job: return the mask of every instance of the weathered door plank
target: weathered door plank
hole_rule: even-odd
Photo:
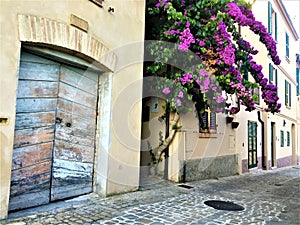
[[[86,118],[96,118],[96,110],[90,108],[65,99],[59,98],[58,100],[58,104],[57,108],[61,110],[62,111],[73,114],[74,115],[79,115]]]
[[[92,190],[92,183],[93,163],[86,163],[71,161],[64,160],[54,159],[53,164],[53,169],[52,174],[53,178],[52,181],[51,196],[51,200],[56,200],[76,196],[93,191]]]
[[[16,116],[16,121],[15,128],[16,130],[21,129],[31,128],[38,127],[50,126],[55,124],[55,111],[50,111],[50,112],[30,113],[18,113]]]
[[[57,98],[23,98],[21,99],[17,99],[17,105],[16,112],[19,113],[24,113],[29,112],[27,113],[34,112],[32,113],[39,112],[56,111],[57,102]]]
[[[58,83],[56,82],[37,81],[23,80],[19,80],[18,87],[17,97],[19,98],[23,98],[42,97],[56,97],[58,92]]]
[[[56,159],[60,159],[73,161],[86,162],[93,163],[94,159],[94,146],[85,146],[78,144],[73,143],[57,139],[56,138],[54,149],[54,156]],[[82,149],[86,149],[83,152]]]
[[[97,94],[98,84],[98,80],[93,80],[88,78],[84,76],[87,72],[80,74],[79,71],[76,72],[70,68],[66,67],[62,67],[61,69],[60,80],[65,83],[69,84],[69,85],[82,90],[91,94],[95,95],[96,92]]]
[[[50,127],[46,127],[27,129],[19,130],[15,130],[14,148],[17,148],[26,146],[31,145],[48,142],[53,141],[54,137],[54,130],[52,126]]]
[[[53,142],[50,142],[46,143],[29,146],[14,149],[13,155],[12,166],[12,170],[14,170],[19,169],[23,167],[27,167],[33,165],[43,162],[52,160],[52,156]]]
[[[78,105],[78,103],[84,106],[91,107],[89,108],[95,109],[96,105],[96,102],[97,98],[95,97],[96,96],[91,94],[76,88],[64,83],[60,82],[59,87],[59,97],[62,98],[72,101],[76,102]]]
[[[57,110],[57,114],[56,116],[62,120],[61,124],[73,130],[73,134],[80,136],[81,136],[94,139],[95,129],[96,127],[95,120],[91,119],[90,117],[86,117],[83,115],[84,117],[79,116],[64,112],[60,110]]]
[[[50,160],[45,162],[41,163],[27,167],[22,168],[14,170],[12,170],[12,174],[10,195],[9,210],[13,210],[30,207],[38,205],[45,204],[49,203],[50,185],[51,164]]]

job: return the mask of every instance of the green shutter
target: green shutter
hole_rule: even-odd
[[[290,133],[291,132],[287,131],[287,146],[290,146]]]
[[[289,94],[288,92],[289,98],[289,105],[291,108],[291,96],[292,98],[291,91],[291,84],[290,83],[288,84]]]
[[[285,105],[288,105],[288,83],[285,79]]]
[[[289,37],[287,33],[286,34],[286,57],[290,58],[289,57]]]
[[[277,32],[277,13],[275,13],[275,39],[277,42],[277,35],[278,37]]]
[[[284,147],[284,131],[281,130],[280,133],[280,139],[281,147]]]
[[[248,80],[248,69],[246,65],[244,64],[242,64],[241,69],[242,69],[243,77],[244,79]]]
[[[273,67],[271,63],[269,63],[269,81],[270,83],[274,83],[273,80]]]
[[[271,35],[272,33],[272,5],[269,1],[268,3],[268,31]]]

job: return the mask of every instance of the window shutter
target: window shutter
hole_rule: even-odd
[[[272,83],[273,83],[273,67],[271,63],[269,63],[269,82]]]
[[[284,147],[284,131],[281,130],[280,132],[280,136],[282,137],[280,137],[281,147]]]
[[[290,146],[290,133],[291,132],[287,131],[287,146]]]
[[[292,98],[291,93],[291,85],[289,82],[288,84],[289,94],[288,92],[289,96],[289,105],[291,108],[291,96]]]
[[[211,112],[210,115],[210,129],[212,130],[216,130],[216,113]]]
[[[278,37],[277,32],[277,14],[275,11],[275,39],[277,42],[277,35]]]
[[[288,83],[285,79],[285,105],[288,105]]]
[[[208,125],[208,112],[204,112],[201,117],[202,119],[202,128],[206,128],[205,129],[209,128]]]
[[[299,72],[299,68],[296,68],[296,81],[297,83],[296,92],[298,96],[300,93],[300,81]]]
[[[286,57],[290,58],[289,57],[289,37],[287,33],[286,34]]]
[[[272,5],[269,1],[268,3],[268,31],[271,35],[272,33]]]
[[[243,72],[243,78],[247,80],[248,80],[248,71],[247,67],[243,64],[241,67]]]

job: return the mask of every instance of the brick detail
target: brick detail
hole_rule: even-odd
[[[18,15],[19,29],[19,35],[20,41],[27,42],[40,43],[63,47],[64,48],[79,52],[97,61],[107,68],[108,70],[113,71],[115,68],[117,58],[115,54],[111,51],[102,43],[97,39],[86,33],[76,28],[64,23],[60,22],[47,18],[40,17],[29,15]]]

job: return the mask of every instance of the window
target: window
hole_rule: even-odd
[[[287,146],[290,146],[290,133],[291,132],[287,131]]]
[[[298,68],[296,68],[296,83],[297,81],[296,91],[297,95],[300,95],[300,76],[299,78],[300,74],[300,69]]]
[[[216,113],[210,111],[209,107],[205,112],[201,114],[199,118],[200,124],[200,132],[203,133],[216,133],[217,128],[216,121]]]
[[[256,89],[255,87],[252,91],[252,96],[255,103],[259,105],[260,103],[260,90],[258,86]]]
[[[273,67],[273,66],[270,62],[269,65],[269,82],[277,86],[278,85],[277,81],[278,83],[277,73],[277,69]]]
[[[277,42],[277,14],[272,7],[272,5],[269,1],[268,4],[268,31]]]
[[[247,80],[248,80],[248,70],[246,65],[242,64],[241,67],[241,71],[244,79]]]
[[[291,107],[291,85],[286,79],[285,81],[285,105],[289,107]]]
[[[289,58],[289,36],[286,32],[286,57]]]
[[[280,133],[280,139],[281,147],[284,147],[284,131],[281,130]]]

